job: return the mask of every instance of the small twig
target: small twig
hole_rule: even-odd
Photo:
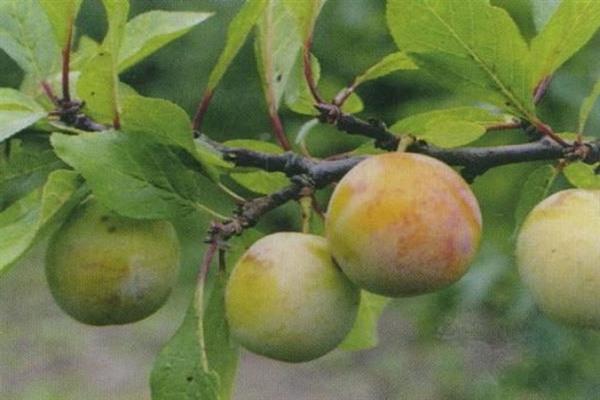
[[[546,76],[538,83],[534,90],[533,97],[534,104],[538,105],[541,100],[542,100],[546,93],[548,89],[552,79],[552,76]]]
[[[215,92],[207,90],[204,94],[202,99],[198,106],[197,110],[193,119],[192,128],[194,133],[194,137],[198,137],[201,130],[203,121],[213,96]]]
[[[269,115],[274,135],[278,143],[283,149],[287,151],[291,150],[291,145],[288,139],[282,124],[281,120],[277,111],[272,104],[269,107]]]
[[[311,33],[306,40],[303,47],[303,63],[305,79],[310,91],[312,96],[316,103],[324,103],[323,99],[320,95],[318,91],[313,72],[312,68],[311,59],[312,35]]]
[[[62,82],[62,91],[63,101],[67,102],[71,101],[69,82],[70,63],[71,47],[73,29],[73,25],[74,24],[70,23],[67,35],[67,39],[64,47],[62,50],[62,74],[61,78]]]
[[[41,82],[42,89],[43,89],[46,95],[55,106],[59,106],[59,100],[57,96],[55,95],[53,90],[49,83],[46,81],[42,81],[44,82]]]
[[[565,147],[569,146],[569,144],[563,139],[560,136],[556,135],[550,126],[536,119],[536,120],[532,121],[538,131],[539,132],[543,135],[548,137],[555,141],[557,143]]]

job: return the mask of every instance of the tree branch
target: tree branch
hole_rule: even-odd
[[[262,215],[291,200],[296,200],[341,179],[351,169],[366,158],[366,156],[351,156],[330,160],[316,160],[291,152],[279,154],[264,153],[242,148],[236,148],[225,146],[219,143],[204,139],[206,143],[222,154],[223,159],[232,162],[235,166],[256,168],[269,172],[281,172],[292,179],[292,185],[270,195],[253,199],[241,204],[230,220],[212,223],[207,242],[222,242],[254,225]],[[462,167],[461,174],[469,181],[494,167],[516,163],[559,159],[578,160],[591,164],[600,163],[600,140],[582,143],[574,142],[565,146],[545,136],[534,142],[510,145],[483,147],[441,148],[420,140],[415,141],[407,146],[406,151],[430,156],[452,166]],[[384,125],[361,120],[350,115],[341,113],[337,107],[320,104],[321,118],[350,134],[358,134],[374,139],[377,147],[392,151],[396,150],[402,138],[390,133]]]

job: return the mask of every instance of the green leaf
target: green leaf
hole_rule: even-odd
[[[232,395],[239,357],[239,345],[231,339],[230,332],[225,315],[225,300],[224,298],[227,278],[224,273],[220,272],[214,278],[215,282],[212,288],[204,313],[204,318],[203,322],[205,349],[209,368],[218,374],[219,378],[219,400],[225,400],[230,399]]]
[[[47,14],[59,47],[64,48],[70,45],[68,42],[71,31],[72,32],[74,23],[78,13],[82,0],[39,0],[40,4],[44,9]]]
[[[0,88],[0,142],[31,125],[47,115],[44,109],[32,99],[16,90],[9,88]]]
[[[568,165],[563,171],[564,175],[573,186],[580,188],[592,190],[600,189],[600,175],[596,174],[596,169],[600,168],[600,164],[595,165],[591,165],[581,162],[576,162]]]
[[[104,123],[116,123],[119,119],[120,110],[119,97],[118,62],[120,48],[125,30],[129,6],[129,0],[102,0],[108,18],[108,31],[105,37],[100,50],[97,55],[88,61],[83,68],[77,83],[77,93],[86,103],[85,112],[97,121]]]
[[[55,71],[59,64],[60,52],[53,35],[52,28],[44,11],[37,0],[2,0],[0,4],[0,49],[4,50],[18,65],[38,83]]]
[[[78,136],[72,136],[56,133],[52,135],[51,142],[60,158],[80,172],[94,193],[102,203],[120,214],[133,218],[168,219],[194,212],[206,213],[212,216],[220,216],[204,204],[207,181],[196,171],[187,167],[194,161],[185,159],[184,154],[177,153],[173,148],[149,140],[142,135],[113,131],[100,133],[85,133]]]
[[[195,149],[192,136],[191,122],[186,112],[176,104],[163,99],[144,97],[137,95],[132,95],[122,98],[122,116],[121,120],[122,126],[122,131],[131,133],[151,135],[158,141],[167,145],[171,145],[178,146],[189,151],[190,153],[194,153]]]
[[[533,21],[537,32],[541,31],[544,26],[558,7],[562,0],[530,0],[532,12]]]
[[[535,62],[531,83],[536,84],[546,77],[552,75],[561,65],[575,54],[583,45],[589,41],[600,26],[600,2],[596,0],[563,0],[557,9],[538,35],[532,40],[531,47],[532,58]]]
[[[138,15],[132,19],[126,24],[123,42],[120,47],[119,60],[119,71],[123,71],[132,66],[167,44],[183,35],[195,26],[206,20],[214,14],[212,13],[198,12],[173,12],[158,10],[153,10],[148,12]]]
[[[600,95],[600,80],[598,80],[593,87],[591,93],[584,99],[580,109],[579,115],[578,132],[583,133],[586,123],[597,100]]]
[[[197,331],[199,322],[194,303],[188,309],[184,321],[175,334],[161,351],[154,364],[150,378],[150,384],[152,400],[219,400],[219,377],[216,372],[206,369],[201,361],[205,357],[198,341]]]
[[[436,145],[443,147],[455,147],[467,144],[483,136],[489,127],[503,123],[512,122],[513,118],[507,115],[494,113],[485,109],[473,107],[458,107],[449,109],[431,111],[410,116],[395,123],[390,129],[393,133],[402,134],[410,134]]]
[[[213,265],[213,272],[203,287],[199,287],[195,297],[195,301],[189,308],[183,323],[174,336],[161,352],[155,362],[151,376],[152,400],[227,400],[231,398],[239,356],[239,347],[230,337],[230,332],[225,316],[225,304],[224,297],[227,278],[225,271],[215,270]],[[238,256],[246,248],[234,239],[234,255]],[[250,234],[256,236],[251,230],[244,235]]]
[[[257,26],[258,32],[255,42],[255,51],[263,89],[267,103],[270,109],[277,110],[293,67],[301,48],[302,43],[296,31],[289,28],[296,22],[281,1],[270,0]]]
[[[267,0],[247,0],[244,4],[241,9],[231,22],[228,29],[226,44],[218,60],[209,77],[207,88],[207,92],[213,92],[225,73],[234,58],[245,41],[247,36],[262,14],[267,4]]]
[[[385,307],[392,299],[364,291],[361,291],[361,300],[356,320],[349,334],[339,346],[342,350],[355,351],[372,348],[376,346],[378,342],[377,328],[378,322]]]
[[[35,190],[0,213],[0,275],[6,272],[38,239],[58,226],[67,217],[69,213],[83,198],[87,193],[86,189],[81,186],[81,180],[76,172],[65,170],[59,170],[51,173],[42,190]]]
[[[71,70],[74,71],[79,70],[93,57],[100,52],[100,44],[91,38],[85,35],[80,37],[78,44],[77,50],[72,54],[71,59]]]
[[[418,68],[414,61],[403,52],[396,52],[386,56],[355,79],[354,86],[356,87],[367,81],[376,79],[384,76],[399,70],[414,70]]]
[[[5,142],[8,147],[1,150],[9,152],[6,157],[0,157],[0,193],[2,194],[0,198],[0,210],[43,184],[51,172],[57,169],[66,167],[64,163],[56,157],[53,150],[45,143],[41,144],[35,141],[26,140],[12,139],[9,144]]]
[[[490,6],[488,0],[425,0],[419,1],[389,0],[387,10],[387,21],[393,37],[400,49],[406,52],[417,62],[418,66],[431,74],[443,84],[451,85],[455,89],[474,93],[483,98],[531,120],[534,115],[530,66],[531,54],[516,25],[505,10],[497,7]]]
[[[186,150],[200,162],[204,168],[204,172],[214,181],[218,181],[218,168],[227,166],[220,157],[203,147],[195,145],[192,136],[191,122],[186,112],[176,104],[163,99],[143,97],[138,95],[123,96],[121,100],[122,105],[121,130],[125,132],[151,136],[157,141],[166,145],[176,146]]]
[[[270,194],[290,184],[290,182],[286,175],[280,172],[271,173],[253,168],[236,168],[228,174],[235,182],[256,193],[263,194]],[[224,142],[223,144],[230,147],[237,147],[273,154],[282,154],[281,147],[271,143],[253,140],[247,140],[241,139],[239,140],[232,140]]]
[[[300,114],[313,116],[316,115],[316,111],[314,107],[314,100],[305,79],[303,68],[303,62],[302,57],[298,57],[293,67],[284,92],[284,100],[287,107],[293,111]],[[311,54],[311,62],[314,82],[318,84],[320,77],[320,65],[317,58]]]
[[[88,61],[83,68],[77,83],[77,93],[80,98],[85,101],[85,105],[84,109],[85,113],[100,123],[110,124],[114,122],[118,114],[117,92],[118,83],[115,79],[115,75],[113,55],[106,50],[101,50],[98,54]]]
[[[545,198],[546,198],[553,183],[556,178],[558,173],[557,169],[550,165],[546,164],[536,169],[528,176],[523,185],[515,211],[515,234],[519,231],[520,227],[531,210]]]
[[[283,0],[284,4],[295,18],[296,20],[297,28],[304,42],[312,35],[312,34],[316,20],[326,0],[306,0],[302,1],[292,0]]]
[[[119,57],[119,52],[126,29],[126,24],[129,11],[129,0],[102,0],[102,2],[106,11],[108,23],[108,31],[103,42],[103,46],[114,56],[115,66]]]

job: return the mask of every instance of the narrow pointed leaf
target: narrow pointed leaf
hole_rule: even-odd
[[[541,31],[532,41],[531,46],[532,58],[535,64],[532,79],[533,84],[537,84],[544,78],[551,75],[566,61],[570,58],[584,45],[589,41],[600,26],[600,2],[596,0],[563,0]]]
[[[284,4],[295,18],[296,20],[297,28],[303,40],[307,40],[311,36],[318,16],[326,0],[305,0],[301,1],[293,0],[282,0]]]
[[[284,94],[284,99],[286,106],[296,113],[307,115],[316,115],[313,98],[306,82],[303,70],[303,62],[301,56],[296,60],[287,83]],[[314,82],[318,83],[320,79],[320,65],[317,58],[311,55],[311,60]]]
[[[119,52],[126,28],[126,24],[129,12],[129,0],[102,0],[102,2],[106,11],[108,23],[108,31],[104,39],[103,45],[115,56],[115,62],[117,62],[119,56]]]
[[[270,0],[258,24],[258,32],[255,42],[255,50],[264,93],[269,107],[277,111],[293,67],[301,48],[302,43],[296,30],[290,28],[295,22],[294,18],[290,15],[288,10],[281,1]]]
[[[584,100],[581,106],[579,114],[578,132],[583,133],[586,123],[589,117],[596,102],[600,96],[600,80],[598,80],[593,87],[591,93]]]
[[[244,4],[239,12],[230,23],[225,46],[218,60],[209,77],[207,88],[207,92],[213,92],[241,47],[250,31],[262,14],[267,4],[267,0],[247,0]]]
[[[69,39],[69,32],[72,31],[74,23],[78,13],[82,0],[40,0],[40,4],[43,8],[48,16],[50,22],[59,47],[64,49]]]
[[[355,80],[354,86],[357,86],[367,81],[376,79],[400,70],[414,70],[418,68],[412,59],[402,52],[396,52],[388,55],[367,70],[362,74],[358,76]]]
[[[507,115],[494,113],[485,109],[473,107],[459,107],[448,109],[431,111],[410,116],[395,123],[390,129],[393,133],[402,134],[410,134],[433,144],[443,147],[455,147],[467,144],[479,138],[486,133],[487,129],[492,126],[513,121],[512,117]]]
[[[136,16],[126,24],[123,41],[120,47],[118,69],[122,71],[132,66],[167,44],[183,35],[195,26],[206,20],[213,15],[212,13],[198,12],[173,12],[158,10],[153,10]]]

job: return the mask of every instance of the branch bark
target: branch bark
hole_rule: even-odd
[[[264,153],[242,148],[228,147],[205,138],[202,141],[211,145],[222,154],[222,158],[239,167],[251,167],[270,172],[282,172],[292,179],[292,185],[270,195],[253,199],[242,204],[231,220],[213,223],[207,241],[225,241],[234,235],[240,234],[245,228],[255,225],[262,215],[291,200],[296,200],[341,179],[348,171],[366,158],[366,156],[350,156],[333,160],[316,160],[291,152],[279,154]],[[561,144],[547,136],[533,142],[521,144],[487,147],[441,148],[420,140],[416,140],[407,146],[406,151],[430,156],[452,166],[462,167],[461,174],[469,181],[493,167],[516,163],[559,159],[580,160],[590,164],[600,162],[600,140],[581,143],[577,142]],[[320,118],[322,122],[334,124],[339,129],[349,134],[357,134],[374,139],[377,147],[390,151],[395,151],[400,143],[401,137],[394,135],[383,124],[364,121],[348,114],[341,113],[337,106],[320,103],[317,108],[321,113]]]

